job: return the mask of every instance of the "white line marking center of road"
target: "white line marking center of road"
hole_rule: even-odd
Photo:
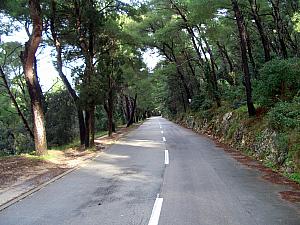
[[[166,138],[164,137],[162,137],[164,143],[165,141],[166,143]]]
[[[161,131],[162,134],[165,132]]]
[[[153,208],[152,212],[148,225],[158,225],[161,209],[162,208],[163,198],[156,198]]]
[[[169,154],[168,150],[165,150],[165,165],[168,165],[169,163]]]

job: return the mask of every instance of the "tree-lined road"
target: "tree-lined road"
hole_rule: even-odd
[[[95,225],[157,225],[157,220],[159,225],[276,225],[300,225],[300,206],[281,200],[278,193],[283,187],[265,181],[260,178],[259,172],[242,166],[218,147],[210,140],[179,126],[160,117],[153,117],[131,133],[121,139],[108,150],[90,163],[58,180],[19,202],[0,212],[0,225],[62,225],[66,224]],[[164,159],[169,154],[169,160]]]

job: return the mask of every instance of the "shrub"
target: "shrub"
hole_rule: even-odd
[[[269,118],[269,122],[272,128],[277,130],[298,129],[300,128],[300,98],[296,97],[293,102],[279,102],[272,108],[268,114]]]
[[[213,105],[213,101],[209,98],[208,98],[207,94],[203,93],[201,93],[193,97],[191,104],[191,107],[192,111],[206,110],[211,108]]]
[[[254,82],[254,96],[262,105],[267,106],[273,106],[276,102],[281,101],[290,101],[296,95],[300,88],[300,60],[295,58],[291,59],[283,60],[276,59],[266,63],[260,71],[260,77],[259,81]]]
[[[47,102],[46,121],[46,125],[47,141],[49,146],[57,146],[67,144],[74,140],[78,133],[77,111],[73,101],[70,97],[68,92],[64,90],[60,90],[55,92],[49,93],[46,97]]]

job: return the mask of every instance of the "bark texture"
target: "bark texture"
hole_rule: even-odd
[[[43,26],[42,22],[41,9],[39,0],[29,0],[29,6],[30,16],[32,20],[32,33],[28,41],[26,42],[24,51],[21,54],[21,58],[25,75],[25,78],[29,93],[31,102],[31,107],[33,119],[33,129],[36,155],[42,155],[47,153],[47,147],[46,134],[44,120],[44,113],[42,105],[42,95],[40,86],[36,75],[34,70],[34,66],[35,54],[41,41],[42,37],[42,32]]]

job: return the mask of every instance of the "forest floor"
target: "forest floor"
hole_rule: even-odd
[[[116,133],[113,134],[113,138],[106,135],[95,139],[95,148],[83,151],[79,146],[61,150],[48,150],[48,155],[41,157],[27,154],[25,155],[4,157],[0,158],[0,206],[26,192],[32,189],[77,166],[81,164],[87,160],[95,157],[113,143],[133,129],[134,129],[139,125],[135,125],[129,128],[122,127],[118,129]]]

